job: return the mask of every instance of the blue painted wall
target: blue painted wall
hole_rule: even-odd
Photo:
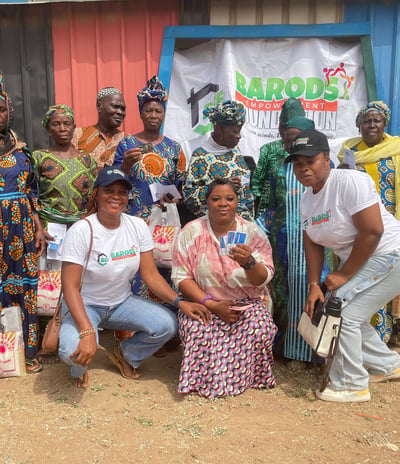
[[[399,100],[400,94],[399,84],[400,66],[400,1],[396,0],[369,0],[357,1],[345,1],[344,10],[344,22],[370,22],[371,37],[376,78],[378,98],[386,102],[390,107],[392,111],[391,123],[388,128],[388,132],[393,135],[400,135],[400,104]]]

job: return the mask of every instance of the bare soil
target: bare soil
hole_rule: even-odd
[[[60,463],[79,464],[121,464],[138,462],[142,464],[197,463],[205,464],[320,463],[398,463],[400,452],[400,381],[371,385],[372,401],[361,404],[341,404],[325,403],[315,399],[313,391],[317,387],[315,370],[292,370],[277,361],[275,369],[278,386],[272,390],[250,390],[239,396],[213,400],[208,400],[195,395],[181,395],[176,392],[181,354],[180,350],[163,358],[152,357],[142,365],[143,377],[136,381],[123,379],[107,358],[107,352],[114,344],[112,333],[101,333],[101,343],[94,362],[89,371],[91,385],[85,390],[76,388],[69,380],[69,369],[63,364],[48,366],[40,373],[17,378],[0,379],[0,464]]]

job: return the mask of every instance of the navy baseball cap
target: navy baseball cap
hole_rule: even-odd
[[[95,181],[94,186],[95,187],[101,186],[104,187],[111,185],[111,184],[119,181],[123,182],[127,189],[129,190],[133,187],[127,176],[122,170],[113,167],[107,166],[102,169],[99,173]]]
[[[322,152],[329,152],[330,149],[327,138],[324,134],[314,129],[308,129],[299,133],[293,141],[292,143],[290,155],[285,159],[285,163],[291,162],[298,155],[306,156],[311,157],[315,156]]]

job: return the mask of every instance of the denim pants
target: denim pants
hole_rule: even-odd
[[[387,347],[370,323],[370,319],[375,312],[400,293],[400,253],[396,252],[389,255],[372,256],[353,278],[341,287],[337,289],[336,296],[342,299],[343,303],[342,318],[342,325],[337,352],[333,360],[330,375],[333,390],[362,390],[368,388],[369,374],[385,375],[390,373],[400,366],[400,355]]]
[[[152,355],[177,333],[177,321],[174,313],[161,305],[139,297],[131,295],[119,305],[113,307],[89,305],[85,305],[86,313],[94,328],[135,331],[134,336],[121,342],[121,348],[126,361],[134,368],[138,367],[144,359]],[[63,318],[60,333],[59,356],[63,361],[71,366],[71,377],[81,377],[87,369],[78,364],[74,364],[69,357],[77,348],[80,339],[78,330],[65,302],[63,302],[62,311]],[[96,340],[98,344],[98,335],[96,331]]]

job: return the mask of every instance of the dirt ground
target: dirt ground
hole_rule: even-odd
[[[270,391],[250,390],[236,397],[212,400],[203,399],[196,395],[180,395],[176,393],[181,351],[169,354],[166,358],[151,358],[142,365],[143,378],[135,381],[123,379],[107,358],[107,349],[111,349],[114,343],[110,332],[101,333],[101,344],[89,372],[91,385],[85,390],[74,387],[69,380],[68,368],[62,364],[47,366],[41,373],[17,378],[0,379],[0,464],[60,463],[79,464],[121,464],[139,462],[143,464],[182,464],[199,463],[203,464],[322,463],[398,463],[400,452],[400,382],[371,385],[372,401],[361,404],[335,404],[318,401],[313,394],[316,384],[315,370],[291,370],[277,361],[275,370],[278,386]]]

